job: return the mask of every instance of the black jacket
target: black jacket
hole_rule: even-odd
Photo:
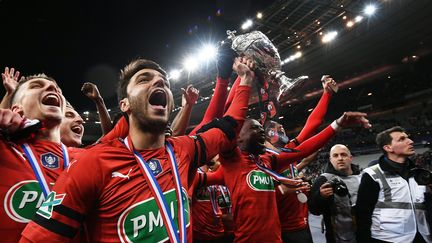
[[[335,242],[333,233],[333,229],[331,221],[331,215],[332,207],[334,196],[330,196],[329,198],[325,198],[321,197],[320,192],[320,186],[327,182],[327,178],[321,174],[317,179],[312,186],[310,196],[308,202],[309,209],[312,214],[317,215],[323,215],[326,229],[326,239],[328,243]],[[329,162],[324,172],[327,173],[342,176],[344,176],[334,168],[333,165]],[[351,164],[352,171],[354,176],[355,175],[361,174],[357,165]]]
[[[361,182],[359,188],[355,212],[356,212],[357,228],[357,238],[358,242],[369,242],[373,241],[371,234],[372,214],[375,208],[378,198],[380,188],[378,183],[374,181],[372,177],[369,174],[365,173],[362,176]],[[414,163],[410,160],[408,160],[408,163],[400,164],[389,160],[383,154],[378,160],[378,162],[383,171],[394,173],[399,175],[407,181],[410,176],[410,170],[414,167]]]

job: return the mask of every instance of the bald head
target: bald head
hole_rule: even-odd
[[[330,161],[334,168],[338,171],[348,175],[352,174],[351,165],[353,157],[351,154],[350,150],[344,145],[340,144],[335,144],[330,150]]]
[[[331,152],[342,150],[346,151],[350,156],[351,154],[350,150],[344,145],[342,144],[335,144],[335,145],[331,147],[330,151],[330,155],[333,153]]]

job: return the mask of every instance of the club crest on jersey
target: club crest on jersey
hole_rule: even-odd
[[[253,170],[248,173],[248,174],[246,178],[247,183],[249,187],[253,190],[258,191],[274,191],[274,186],[273,179],[265,173],[263,171],[257,170]]]
[[[158,208],[157,204],[153,196],[145,200],[136,203],[126,209],[119,217],[117,225],[117,231],[121,242],[166,242],[169,238],[165,227],[163,221],[161,213]],[[172,189],[163,193],[175,225],[178,227],[178,209],[175,191],[176,190]],[[187,227],[190,226],[189,204],[186,190],[183,187],[182,194],[182,199],[185,206],[185,218]]]
[[[147,161],[147,163],[154,176],[156,176],[162,172],[162,167],[160,161],[156,159],[151,159]]]
[[[45,218],[50,219],[52,215],[53,208],[56,206],[61,204],[66,194],[58,194],[57,196],[56,192],[52,191],[48,196],[46,200],[44,201],[39,209],[36,213]]]
[[[7,215],[13,220],[20,223],[28,223],[34,216],[37,210],[42,204],[44,200],[44,196],[40,187],[36,180],[25,180],[17,183],[11,187],[8,191],[5,196],[4,203],[4,208]]]
[[[46,153],[41,155],[41,162],[44,167],[51,169],[55,169],[59,168],[59,157],[54,154],[50,152]]]

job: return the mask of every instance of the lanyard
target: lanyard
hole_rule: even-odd
[[[301,181],[293,179],[290,179],[279,174],[263,166],[263,165],[259,156],[255,156],[251,154],[252,155],[249,155],[255,162],[259,169],[265,173],[276,181],[280,182],[283,184],[293,186],[297,186]]]
[[[290,170],[292,178],[293,178],[297,177],[295,175],[295,169],[294,164],[290,164]]]
[[[215,186],[211,185],[213,186],[208,186],[207,189],[209,192],[209,196],[212,208],[215,216],[217,217],[222,215],[222,213],[218,205],[217,198],[217,186]]]
[[[24,142],[21,146],[31,166],[40,186],[45,197],[46,199],[50,191],[47,181],[46,180],[43,171],[38,162],[29,144],[25,143]],[[61,144],[64,165],[63,169],[64,169],[68,166],[69,162],[69,157],[68,155],[66,146],[63,144]]]
[[[221,191],[222,195],[223,198],[228,210],[228,213],[231,213],[231,204],[229,195],[229,191],[228,190],[225,186],[219,185],[219,190]],[[225,189],[226,191],[227,194],[225,194]]]
[[[142,173],[155,199],[162,216],[170,241],[174,243],[186,243],[186,226],[185,209],[182,197],[181,183],[176,161],[173,150],[170,144],[166,142],[166,150],[170,158],[175,187],[176,193],[176,197],[178,205],[178,217],[180,229],[180,238],[177,232],[177,228],[173,221],[173,218],[167,204],[162,191],[155,177],[146,162],[138,152],[134,149],[129,137],[127,137],[124,141],[125,146],[133,153],[138,163]]]

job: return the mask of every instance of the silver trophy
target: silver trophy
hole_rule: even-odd
[[[228,38],[232,40],[232,49],[240,55],[246,56],[254,60],[256,68],[255,71],[260,73],[269,84],[269,89],[268,91],[271,98],[276,98],[278,102],[285,101],[297,95],[298,91],[304,84],[308,78],[307,76],[303,76],[293,79],[286,77],[281,70],[281,60],[278,52],[276,48],[266,35],[259,31],[254,31],[244,34],[236,36],[234,31],[227,31]]]

